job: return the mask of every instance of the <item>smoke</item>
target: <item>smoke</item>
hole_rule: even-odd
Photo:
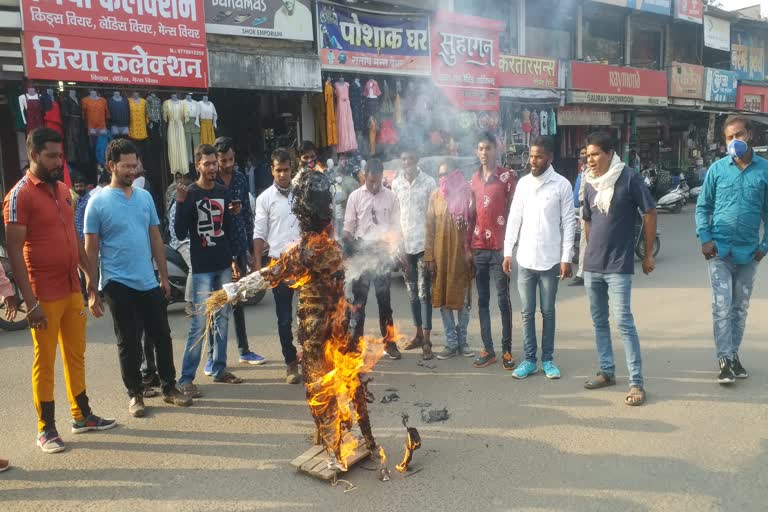
[[[344,260],[345,274],[345,293],[347,297],[352,297],[352,284],[367,273],[376,274],[383,274],[391,271],[399,264],[399,235],[393,231],[386,233],[382,241],[372,242],[359,241],[355,242],[347,242],[351,247],[352,255]]]

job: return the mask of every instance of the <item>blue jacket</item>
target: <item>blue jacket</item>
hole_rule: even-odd
[[[768,252],[768,244],[765,238],[760,242],[760,225],[768,216],[768,160],[753,154],[752,163],[742,172],[729,156],[719,160],[712,165],[706,175],[697,204],[695,217],[698,236],[702,244],[714,241],[720,257],[731,256],[734,263],[745,264],[752,260],[756,251]]]

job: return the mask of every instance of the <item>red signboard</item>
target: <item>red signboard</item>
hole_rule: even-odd
[[[204,17],[202,0],[21,0],[24,37],[25,70],[29,79],[78,81],[123,84],[201,88],[208,88],[208,76]]]
[[[499,52],[499,34],[506,26],[499,21],[471,16],[466,16],[439,10],[433,19],[431,30],[432,68],[432,77],[435,84],[444,89],[451,88],[461,88],[485,90],[471,97],[476,98],[480,95],[487,98],[491,95],[488,91],[498,89],[497,76]],[[487,110],[490,105],[488,101],[453,103],[463,110]],[[451,91],[447,95],[450,100],[465,99],[470,96],[456,91]],[[496,97],[496,110],[498,110],[498,93]]]
[[[497,78],[497,86],[502,87],[541,88],[556,88],[558,84],[558,62],[552,59],[525,57],[505,54],[499,56]]]
[[[739,84],[737,91],[737,100],[736,105],[737,109],[761,113],[768,113],[768,87],[751,85]]]
[[[570,90],[568,94],[568,103],[627,105],[626,106],[638,105],[667,106],[667,73],[659,71],[613,66],[601,64],[578,62],[571,62],[571,75]]]
[[[703,0],[675,0],[674,11],[673,10],[675,19],[679,19],[701,24],[703,24],[704,9]]]

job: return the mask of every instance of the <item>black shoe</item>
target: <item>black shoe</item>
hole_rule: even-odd
[[[734,354],[731,367],[733,371],[734,376],[738,379],[745,379],[749,377],[747,370],[742,366],[738,357],[738,354]]]
[[[717,380],[721,384],[731,384],[735,382],[735,376],[732,368],[732,364],[730,360],[726,357],[720,357],[719,362],[720,368],[721,370]]]
[[[572,281],[567,285],[572,287],[579,286],[583,286],[584,282],[583,278],[579,277],[574,277]]]
[[[159,378],[157,374],[146,376],[143,377],[143,383],[144,387],[148,387],[153,388],[161,387],[161,383]]]
[[[400,352],[395,342],[387,342],[385,348],[385,353],[387,357],[394,360],[398,360],[402,357]]]

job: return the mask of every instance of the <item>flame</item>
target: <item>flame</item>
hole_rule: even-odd
[[[385,452],[382,446],[380,446],[379,454],[380,456],[380,462],[382,466],[386,466],[387,461],[387,457]]]

